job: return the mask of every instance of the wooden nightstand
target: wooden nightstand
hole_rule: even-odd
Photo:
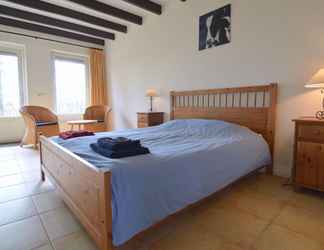
[[[138,123],[138,128],[142,128],[147,127],[159,125],[163,123],[164,117],[164,113],[162,112],[139,112],[137,113]]]
[[[296,188],[300,187],[304,187],[321,191],[324,191],[324,120],[318,120],[315,118],[302,118],[293,120],[295,123],[295,134],[294,153],[293,178],[293,182]]]

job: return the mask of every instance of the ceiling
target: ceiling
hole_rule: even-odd
[[[89,43],[98,46],[104,46],[106,40],[113,40],[117,39],[119,34],[126,34],[131,26],[140,26],[145,25],[145,21],[153,15],[161,15],[163,12],[163,6],[167,0],[75,0],[0,0],[0,19],[1,31],[11,31],[17,29],[28,32],[36,32],[46,36],[53,36],[65,39],[71,39],[75,41]]]

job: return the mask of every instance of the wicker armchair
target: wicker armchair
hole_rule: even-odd
[[[103,132],[108,130],[108,115],[111,110],[111,108],[105,105],[94,105],[86,108],[85,113],[83,117],[83,119],[88,120],[96,120],[99,122],[95,124],[88,124],[84,125],[84,129],[89,131],[96,132]]]
[[[58,119],[56,115],[51,111],[45,107],[37,106],[23,106],[19,111],[23,118],[25,123],[25,133],[23,138],[21,142],[21,146],[33,144],[37,148],[38,138],[40,133],[46,136],[54,136],[59,134],[59,128]]]

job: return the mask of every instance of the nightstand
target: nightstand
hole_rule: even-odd
[[[318,120],[315,118],[305,118],[307,117],[293,120],[295,123],[295,131],[294,154],[293,172],[292,177],[295,188],[304,187],[321,191],[324,191],[324,120]]]
[[[164,117],[164,113],[162,112],[138,112],[137,114],[138,128],[142,128],[147,127],[159,125],[163,123]]]

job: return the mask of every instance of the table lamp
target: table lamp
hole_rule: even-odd
[[[307,88],[317,88],[321,89],[322,99],[322,111],[318,111],[316,114],[316,118],[321,120],[324,119],[324,68],[318,71],[305,86]]]
[[[148,111],[152,112],[153,110],[153,97],[156,97],[157,95],[157,93],[155,89],[147,89],[146,94],[147,97],[150,97],[150,110]]]

